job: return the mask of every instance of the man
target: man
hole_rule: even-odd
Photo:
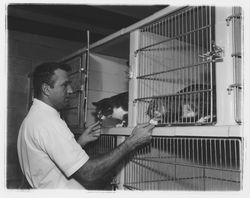
[[[76,142],[76,140],[64,121],[60,117],[59,110],[67,106],[69,100],[69,96],[72,92],[68,75],[70,69],[69,65],[52,62],[48,62],[40,65],[35,70],[33,74],[34,100],[28,114],[20,127],[18,139],[18,155],[21,168],[25,176],[32,188],[87,188],[101,180],[107,174],[120,164],[123,158],[139,146],[150,142],[152,133],[153,125],[148,124],[135,127],[130,136],[116,148],[110,152],[100,157],[94,159],[90,159],[86,152],[81,148],[88,143],[97,139],[100,135],[100,130],[93,130],[98,124],[97,122],[86,129]]]

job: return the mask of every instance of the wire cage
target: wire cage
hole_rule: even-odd
[[[204,191],[215,190],[241,190],[241,169],[242,163],[241,161],[242,143],[240,139],[232,138],[213,138],[208,137],[204,138],[194,137],[154,137],[150,145],[141,149],[131,157],[124,171],[124,189],[135,190],[200,190]]]
[[[216,90],[215,77],[215,63],[219,58],[218,50],[214,41],[215,37],[214,32],[215,14],[213,7],[201,6],[203,7],[189,7],[164,17],[140,29],[140,40],[139,49],[135,52],[138,57],[139,62],[137,79],[138,81],[138,96],[135,100],[138,104],[138,123],[144,123],[155,117],[160,120],[159,124],[167,125],[182,124],[203,124],[214,123],[216,120],[215,88]]]

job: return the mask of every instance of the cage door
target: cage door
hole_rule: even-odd
[[[201,6],[203,7],[188,7],[166,16],[140,29],[139,49],[135,51],[139,63],[137,76],[138,92],[137,97],[135,101],[138,105],[138,123],[143,123],[147,122],[151,119],[155,119],[159,125],[166,125],[211,124],[216,121],[215,78],[215,64],[220,58],[220,49],[215,42],[215,33],[214,29],[215,19],[214,7]]]

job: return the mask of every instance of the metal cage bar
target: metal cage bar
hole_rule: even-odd
[[[211,54],[214,49],[212,48],[214,33],[213,34],[214,18],[214,8],[203,6],[201,7],[189,7],[172,14],[164,17],[151,24],[145,26],[140,29],[140,47],[135,52],[139,57],[139,67],[137,76],[138,84],[138,96],[135,100],[138,104],[138,123],[144,123],[153,118],[157,118],[159,125],[177,125],[200,124],[210,124],[216,122],[215,93],[214,73],[213,69],[215,60]]]

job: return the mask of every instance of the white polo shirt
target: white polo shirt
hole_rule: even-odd
[[[64,121],[60,117],[59,113],[53,108],[40,100],[34,99],[33,104],[22,124],[19,131],[17,147],[18,149],[18,155],[21,168],[29,183],[34,188],[73,188],[75,189],[84,187],[74,179],[69,177],[74,173],[85,163],[86,163],[89,158],[87,154],[76,141],[72,133]]]

